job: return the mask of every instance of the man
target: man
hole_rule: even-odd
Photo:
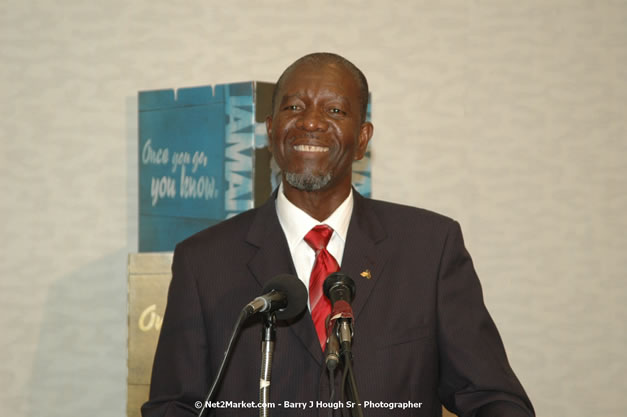
[[[244,213],[197,234],[178,245],[174,255],[172,281],[154,365],[150,400],[143,408],[143,416],[191,416],[199,413],[193,403],[203,400],[221,361],[231,329],[241,307],[260,294],[264,283],[276,275],[295,272],[310,288],[309,308],[290,323],[280,323],[277,330],[270,400],[279,406],[271,411],[271,415],[326,416],[329,410],[315,406],[317,400],[328,401],[330,388],[323,359],[325,337],[319,320],[327,314],[315,274],[324,262],[323,274],[338,267],[355,281],[353,360],[356,383],[367,416],[439,416],[442,404],[460,416],[533,416],[533,408],[508,364],[500,337],[484,305],[480,287],[457,222],[428,211],[363,198],[351,188],[351,163],[362,158],[373,132],[373,125],[365,120],[368,91],[366,79],[355,66],[338,55],[322,53],[305,56],[290,66],[279,78],[273,100],[273,110],[266,123],[272,154],[282,171],[282,184],[265,206]],[[242,330],[216,400],[257,401],[260,370],[260,323],[257,319]],[[216,408],[216,416],[257,416],[258,409]],[[314,229],[327,234],[318,248],[310,242]],[[288,403],[315,404],[304,409],[291,408]],[[392,408],[394,403],[412,403],[407,409]]]

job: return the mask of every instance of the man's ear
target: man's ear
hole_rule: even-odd
[[[359,134],[358,139],[357,149],[355,153],[355,160],[361,160],[364,156],[366,152],[369,142],[372,137],[374,128],[373,124],[369,122],[365,122],[361,125]]]
[[[268,115],[266,118],[265,122],[268,139],[268,147],[271,152],[272,150],[272,139],[271,141],[272,135],[272,116]]]

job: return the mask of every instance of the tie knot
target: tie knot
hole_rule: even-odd
[[[333,232],[333,229],[326,225],[318,225],[311,229],[307,234],[304,239],[313,250],[318,251],[326,247],[330,239]]]

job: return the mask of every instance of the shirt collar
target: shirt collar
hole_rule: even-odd
[[[344,243],[346,240],[347,232],[354,204],[352,187],[348,196],[332,214],[328,218],[321,222],[315,219],[287,199],[283,192],[283,185],[281,181],[277,195],[276,204],[276,208],[279,221],[283,229],[290,247],[296,246],[315,225],[325,224],[329,226],[334,230],[334,235],[337,235]]]

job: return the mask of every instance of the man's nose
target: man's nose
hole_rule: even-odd
[[[319,109],[313,108],[309,108],[304,111],[301,118],[302,128],[308,131],[323,131],[327,129],[328,125],[323,113]]]

